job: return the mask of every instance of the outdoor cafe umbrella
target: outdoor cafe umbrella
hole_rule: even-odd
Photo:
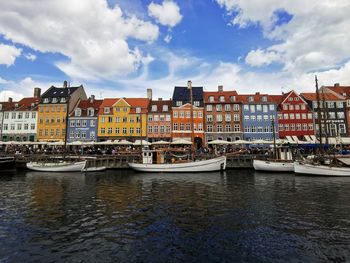
[[[251,142],[244,140],[237,140],[230,143],[233,144],[238,144],[236,145],[241,144],[247,144],[251,143]]]
[[[148,146],[152,144],[147,141],[144,140],[140,141],[142,140],[137,140],[132,144],[136,146],[141,146],[141,141],[143,146]]]
[[[178,140],[176,140],[170,143],[172,145],[190,145],[193,143],[187,140],[181,139]]]
[[[150,144],[154,145],[163,145],[170,144],[170,142],[161,140],[159,141],[157,141]]]
[[[224,140],[215,140],[213,141],[208,142],[209,145],[227,145],[232,143]]]

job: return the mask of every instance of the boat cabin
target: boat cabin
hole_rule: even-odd
[[[142,155],[142,163],[145,164],[164,164],[165,162],[165,152],[157,150],[143,150]]]

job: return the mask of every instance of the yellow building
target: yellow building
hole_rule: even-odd
[[[42,96],[38,107],[37,140],[40,141],[64,141],[65,139],[66,128],[67,118],[67,105],[68,107],[68,112],[72,111],[77,102],[81,99],[86,99],[86,95],[84,89],[82,85],[77,87],[67,87],[67,82],[65,81],[62,88],[51,86]]]
[[[98,140],[103,141],[109,139],[123,139],[132,140],[144,138],[146,137],[147,118],[147,114],[149,102],[149,99],[145,98],[115,98],[111,99],[104,99],[100,107],[98,115]]]

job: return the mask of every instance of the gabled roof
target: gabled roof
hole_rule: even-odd
[[[173,110],[176,110],[174,109],[179,110],[185,108],[186,108],[186,109],[191,107],[191,104],[190,103],[186,103],[182,105],[177,107],[173,107]],[[198,106],[193,105],[193,109],[203,109],[200,107],[196,107]]]
[[[145,98],[122,98],[131,106],[130,113],[131,114],[137,113],[136,112],[136,108],[140,107],[142,113],[146,113],[148,111],[149,99]],[[110,107],[110,113],[108,114],[113,114],[113,107],[112,107],[116,102],[120,100],[119,98],[106,98],[108,99],[104,99],[100,106],[98,114],[104,114],[104,108],[108,107],[109,109]]]
[[[321,88],[325,88],[330,90],[343,96],[346,96],[348,99],[350,96],[350,86],[341,86],[337,84],[333,85],[335,86],[324,86]]]
[[[182,87],[176,86],[174,89],[172,100],[175,101],[184,101],[189,102],[190,100],[190,92],[188,88],[189,87]],[[202,101],[203,99],[203,87],[192,87],[193,100],[196,101]]]
[[[104,113],[104,108],[109,107],[107,108],[111,108],[109,114],[113,114],[113,110],[112,106],[120,99],[118,98],[105,98],[100,105],[98,113],[99,115],[103,115]]]
[[[243,103],[272,103],[279,104],[283,98],[283,95],[276,95],[262,94],[258,92],[254,93],[256,94],[242,94],[237,97],[239,97],[238,100],[239,100]],[[249,101],[250,96],[254,98],[254,101],[252,102]],[[266,101],[263,101],[263,98],[266,97]]]
[[[149,105],[148,109],[149,113],[168,113],[171,111],[172,101],[170,100],[151,100],[149,104]],[[163,112],[163,106],[166,105],[168,106],[168,111],[165,111]],[[156,111],[152,111],[152,106],[155,105],[157,106],[157,110]]]
[[[93,99],[95,100],[88,99],[86,100],[80,100],[76,108],[82,109],[81,110],[81,116],[79,117],[86,117],[87,115],[87,111],[89,108],[93,108],[94,110],[94,115],[96,116],[99,110],[101,103],[102,105],[103,100],[99,100]],[[72,117],[76,116],[75,115],[75,110],[69,115]]]
[[[7,102],[0,102],[0,103],[2,106],[2,111],[11,111],[15,109],[15,104],[19,102],[11,102],[5,101]]]
[[[300,98],[306,105],[307,103],[304,99],[304,98],[299,95],[293,90],[290,91],[282,95],[283,96],[282,98],[282,102],[281,100],[280,104],[283,104],[290,95],[294,93],[294,94]]]
[[[203,94],[204,100],[205,102],[209,102],[209,98],[209,97],[213,97],[215,99],[209,103],[218,103],[239,102],[239,97],[237,91],[204,91]],[[219,101],[220,96],[224,96],[225,100],[224,102]],[[232,101],[231,98],[233,96],[235,97],[235,101]]]
[[[67,97],[70,95],[68,94],[73,94],[77,89],[82,88],[83,88],[83,85],[79,85],[81,86],[62,88],[64,87],[59,87],[51,86],[47,91],[42,94],[41,98],[51,98],[55,97],[58,98]]]
[[[34,97],[28,97],[21,99],[18,103],[19,107],[15,109],[17,110],[15,111],[22,111],[33,110],[37,109],[37,106],[40,101],[40,98]]]
[[[337,101],[343,101],[347,98],[340,96],[342,97],[337,96],[334,94],[330,93],[326,93],[320,92],[319,96],[320,100]],[[317,101],[317,94],[315,93],[302,93],[300,94],[305,100],[312,101]]]

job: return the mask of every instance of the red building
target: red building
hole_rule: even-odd
[[[296,136],[300,138],[304,135],[315,135],[314,126],[314,119],[313,112],[307,102],[294,91],[290,91],[289,93],[283,94],[282,99],[278,107],[278,130],[279,138],[284,138],[287,136]]]

